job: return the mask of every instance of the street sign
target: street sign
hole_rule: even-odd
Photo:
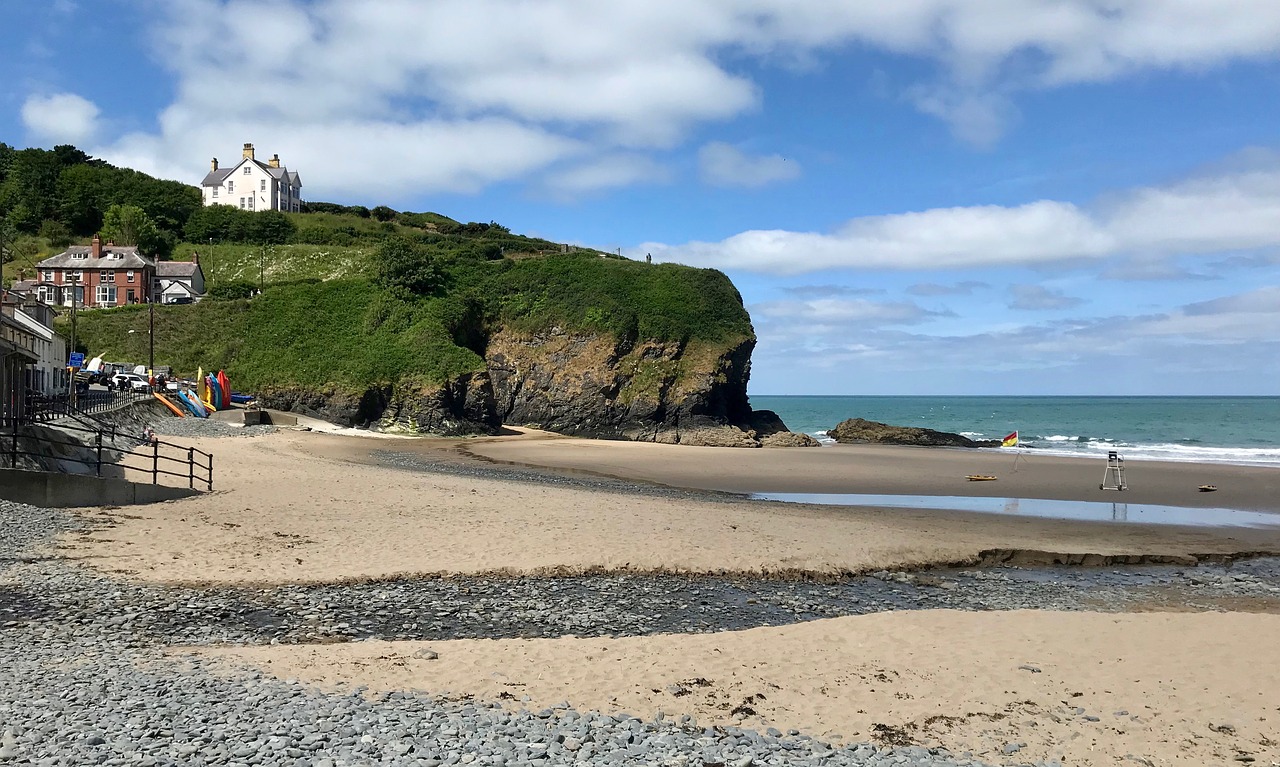
[[[72,352],[67,366],[71,368],[82,368],[84,364],[84,354],[79,352]]]

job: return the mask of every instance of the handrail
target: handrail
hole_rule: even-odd
[[[42,444],[94,449],[94,461],[70,456],[60,456],[58,460],[94,467],[95,476],[101,477],[104,463],[118,466],[122,469],[151,475],[153,484],[158,484],[161,475],[187,479],[189,488],[195,488],[197,482],[203,483],[207,491],[213,488],[213,455],[195,448],[167,442],[154,437],[149,438],[123,434],[110,429],[109,445],[104,446],[103,442],[108,430],[82,428],[64,424],[59,429],[85,432],[93,435],[93,445],[74,440],[62,440],[32,433],[21,435],[18,428],[23,424],[17,419],[6,419],[10,432],[6,439],[10,466],[16,468],[18,457],[43,459],[43,454],[19,448],[19,437]],[[160,468],[160,460],[187,466],[185,474]],[[182,451],[182,458],[161,454],[161,447]],[[137,443],[132,449],[117,448],[114,443],[123,440]],[[126,461],[132,458],[150,461],[150,467],[132,465]],[[120,454],[116,461],[103,460],[104,451]],[[147,445],[151,448],[149,455],[140,455],[135,451]],[[197,455],[206,460],[197,460]]]

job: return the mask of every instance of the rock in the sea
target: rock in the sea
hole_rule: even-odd
[[[830,437],[841,443],[866,443],[923,446],[971,447],[996,447],[1001,445],[1000,440],[986,440],[976,441],[958,434],[923,428],[896,426],[857,418],[846,420],[827,432]]]
[[[751,411],[750,426],[762,447],[816,447],[822,445],[819,441],[807,434],[791,432],[777,414],[769,410]]]

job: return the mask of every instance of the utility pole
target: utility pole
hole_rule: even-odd
[[[149,375],[154,376],[155,367],[154,362],[154,321],[155,317],[154,306],[155,306],[154,299],[149,304],[149,330],[148,334],[149,340]]]
[[[214,257],[214,249],[213,238],[210,236],[209,241],[210,279],[210,288],[214,281],[214,274],[216,270],[216,261]]]
[[[69,354],[74,354],[76,350],[77,320],[77,295],[79,278],[68,269],[67,276],[71,286],[71,296],[72,300],[70,345]],[[76,381],[75,372],[71,370],[71,378],[68,396],[69,403],[74,407],[76,399]]]

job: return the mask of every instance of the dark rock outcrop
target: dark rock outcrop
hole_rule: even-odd
[[[682,343],[629,342],[602,335],[568,333],[556,330],[530,337],[500,332],[490,340],[486,354],[498,412],[504,424],[532,426],[575,436],[695,445],[759,447],[759,443],[751,427],[751,411],[745,393],[754,338],[718,349],[698,342]]]
[[[846,420],[827,432],[830,437],[841,443],[867,443],[920,446],[967,447],[994,447],[1002,444],[997,440],[976,441],[958,434],[923,428],[895,426],[858,418]]]
[[[401,385],[371,388],[359,394],[333,387],[316,390],[286,386],[261,392],[260,401],[265,407],[301,413],[346,426],[367,426],[449,436],[497,433],[503,424],[533,427],[567,435],[688,445],[741,447],[818,445],[811,436],[791,433],[775,413],[751,410],[746,393],[754,337],[716,346],[702,342],[635,342],[602,334],[570,333],[554,329],[532,336],[500,331],[487,340],[484,371],[462,375],[440,386]]]

